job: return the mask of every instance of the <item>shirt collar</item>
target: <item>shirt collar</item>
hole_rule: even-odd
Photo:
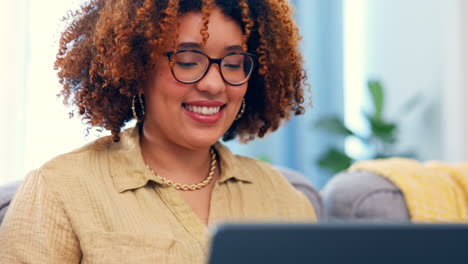
[[[221,171],[221,175],[218,183],[224,183],[230,179],[234,179],[242,181],[251,183],[253,182],[253,178],[247,169],[245,169],[243,165],[239,159],[237,155],[232,154],[232,152],[225,146],[219,142],[214,145],[215,150],[217,151],[220,163]]]
[[[111,173],[115,187],[120,193],[128,190],[137,189],[145,186],[150,182],[154,182],[160,184],[164,183],[159,179],[147,168],[142,156],[139,141],[139,126],[133,128],[127,129],[121,133],[120,142],[111,142],[109,150],[109,164]],[[213,145],[218,154],[218,157],[221,168],[221,175],[219,181],[220,184],[232,179],[248,182],[253,182],[253,178],[246,169],[243,168],[241,163],[236,155],[233,155],[229,149],[219,142]]]
[[[139,188],[145,186],[150,181],[162,184],[161,180],[156,177],[152,172],[148,170],[142,156],[139,141],[139,130],[138,125],[122,132],[120,136],[121,140],[118,142],[112,142],[109,149],[109,164],[111,173],[115,187],[120,192]]]

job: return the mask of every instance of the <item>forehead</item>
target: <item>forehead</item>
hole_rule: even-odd
[[[242,45],[242,37],[243,35],[241,26],[234,20],[228,16],[224,15],[219,8],[215,8],[210,13],[207,32],[209,35],[206,45],[202,48],[209,50],[214,49],[224,48],[228,46],[238,45]],[[203,38],[201,33],[203,26],[203,16],[201,12],[192,11],[182,14],[178,19],[178,27],[177,34],[178,32],[177,44],[180,45],[183,43],[201,43]]]

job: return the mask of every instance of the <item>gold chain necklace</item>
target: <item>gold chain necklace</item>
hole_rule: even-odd
[[[188,190],[192,191],[200,189],[208,185],[211,181],[214,175],[216,168],[216,164],[217,160],[216,157],[216,153],[213,148],[210,148],[211,161],[210,168],[207,178],[205,179],[201,182],[197,184],[185,184],[175,183],[161,176],[154,172],[148,164],[146,164],[146,166],[156,177],[162,181],[164,185],[168,185],[173,187],[178,190],[182,190],[186,191]]]

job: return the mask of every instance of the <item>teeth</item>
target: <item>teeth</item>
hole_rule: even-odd
[[[205,115],[212,115],[218,113],[221,107],[214,107],[198,106],[188,105],[184,105],[185,108],[189,111],[200,114]]]

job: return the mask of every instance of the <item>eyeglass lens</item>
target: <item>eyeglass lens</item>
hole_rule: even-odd
[[[196,82],[204,76],[210,64],[209,58],[205,55],[200,53],[189,51],[175,53],[172,58],[174,59],[173,70],[174,75],[179,81],[189,83]],[[234,85],[238,85],[244,83],[249,78],[253,68],[254,61],[248,54],[232,54],[222,58],[220,68],[223,79],[228,83]]]

